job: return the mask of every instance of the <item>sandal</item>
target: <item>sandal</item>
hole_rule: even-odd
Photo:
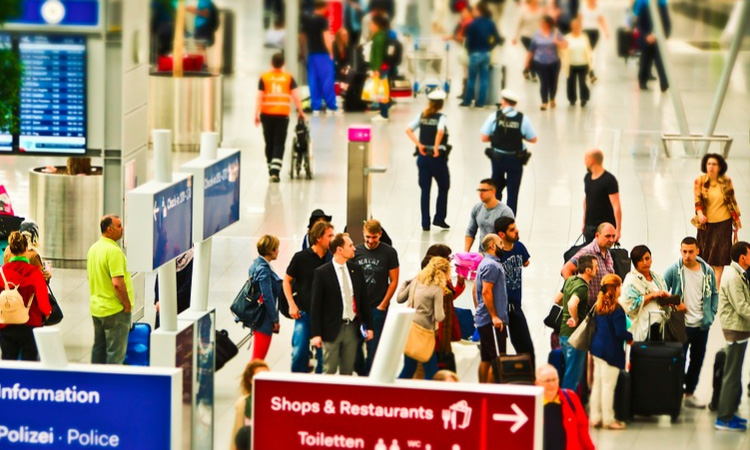
[[[543,111],[547,110],[547,105],[548,104],[544,103],[542,105],[541,103],[540,109]]]
[[[627,424],[620,422],[616,421],[604,427],[605,428],[611,430],[623,430],[627,428]]]

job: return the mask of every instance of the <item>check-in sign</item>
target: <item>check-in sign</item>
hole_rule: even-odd
[[[256,377],[253,399],[253,448],[261,450],[278,448],[289,449],[446,450],[486,450],[491,449],[542,450],[542,389],[534,386],[489,385],[459,383],[400,381],[394,384],[375,384],[366,378],[262,373]]]

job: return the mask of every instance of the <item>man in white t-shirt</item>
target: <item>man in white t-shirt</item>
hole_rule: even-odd
[[[706,345],[710,327],[716,315],[718,307],[718,291],[714,272],[710,265],[700,258],[696,239],[692,237],[685,237],[681,243],[681,259],[669,267],[664,275],[665,282],[671,294],[680,296],[687,309],[685,315],[687,335],[688,339],[684,346],[685,355],[689,350],[690,363],[687,369],[684,380],[685,398],[685,406],[700,409],[706,407],[694,395],[705,355]]]

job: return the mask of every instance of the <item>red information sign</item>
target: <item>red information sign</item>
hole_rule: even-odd
[[[256,377],[253,399],[253,448],[259,450],[280,449],[455,450],[487,450],[491,449],[542,450],[542,389],[534,386],[521,386],[405,381],[392,384],[376,384],[365,378],[312,375],[262,373]]]

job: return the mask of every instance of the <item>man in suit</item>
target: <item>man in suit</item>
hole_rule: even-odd
[[[327,374],[334,374],[338,371],[341,375],[352,375],[359,342],[360,324],[364,323],[366,327],[366,341],[373,339],[373,329],[372,312],[368,301],[364,275],[362,270],[357,264],[349,261],[355,256],[355,246],[347,233],[341,233],[336,235],[330,244],[330,250],[333,254],[333,260],[316,269],[313,278],[311,309],[311,323],[312,345],[323,348],[323,371]]]

